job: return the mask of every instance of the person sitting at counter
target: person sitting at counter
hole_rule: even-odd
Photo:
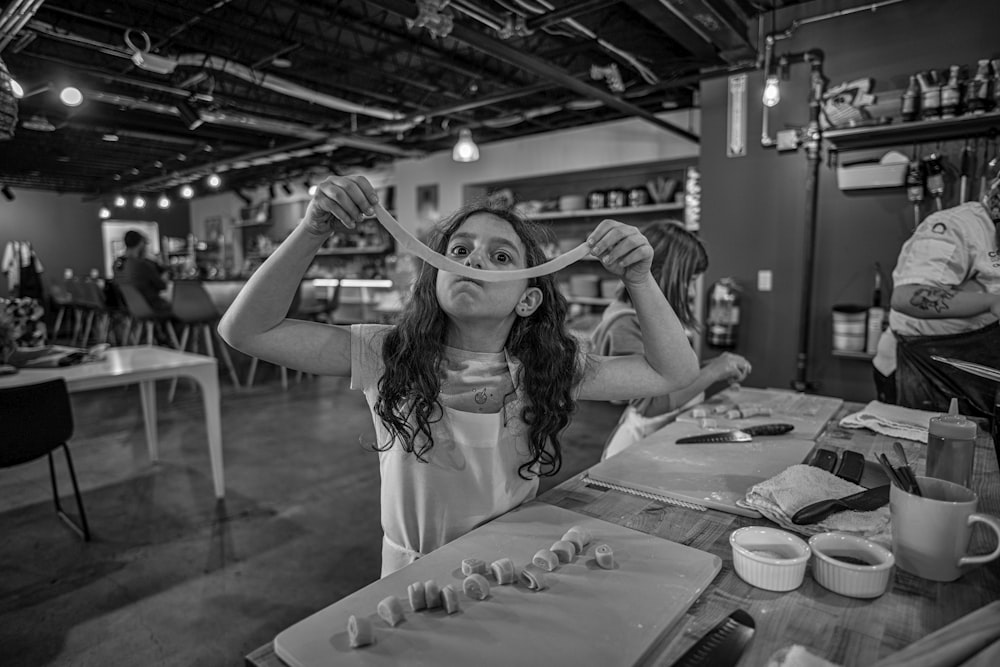
[[[960,413],[989,418],[993,416],[996,384],[934,360],[932,356],[950,357],[1000,369],[1000,218],[1000,171],[995,170],[981,199],[930,214],[902,246],[894,272],[888,326],[880,338],[873,364],[873,373],[877,395],[880,401],[928,411],[947,412],[952,396],[959,399]]]
[[[667,394],[646,396],[629,401],[604,447],[601,460],[620,452],[674,419],[681,411],[704,400],[704,391],[717,382],[742,382],[752,370],[750,362],[740,355],[725,352],[704,364],[694,381]],[[691,339],[697,332],[697,324],[691,305],[694,298],[695,280],[708,268],[708,254],[701,240],[678,221],[668,220],[650,224],[642,229],[654,252],[650,271]],[[629,290],[620,287],[616,300],[606,308],[598,325],[590,337],[596,352],[609,356],[643,354],[645,342]]]
[[[131,285],[137,289],[156,312],[162,314],[169,314],[171,310],[170,303],[160,294],[168,288],[164,278],[165,268],[147,256],[148,241],[143,234],[135,230],[129,230],[124,234],[125,254],[115,260],[113,267],[115,283]]]
[[[253,357],[316,374],[351,376],[351,388],[364,391],[373,418],[381,476],[382,572],[383,577],[536,495],[540,476],[554,475],[561,466],[560,434],[569,422],[578,399],[612,400],[667,393],[693,381],[698,365],[680,322],[650,273],[653,249],[637,228],[610,220],[602,221],[589,236],[590,252],[625,283],[643,329],[650,331],[643,354],[618,357],[589,356],[565,326],[568,306],[552,275],[487,283],[426,265],[396,325],[359,324],[340,326],[284,318],[300,279],[324,241],[334,232],[337,220],[350,229],[373,211],[379,200],[366,178],[330,176],[319,185],[300,224],[254,274],[223,317],[218,330],[229,344]],[[495,271],[517,270],[545,263],[541,229],[511,209],[482,205],[458,210],[432,235],[431,248],[464,266]]]

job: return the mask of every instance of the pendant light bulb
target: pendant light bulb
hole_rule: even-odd
[[[180,190],[180,196],[185,199],[191,199],[194,194],[193,188],[189,185],[183,185]]]
[[[141,209],[145,207],[146,203],[145,198],[140,195],[136,195],[133,201],[134,208]]]
[[[766,77],[765,85],[762,97],[762,103],[767,107],[775,107],[780,101],[780,88],[778,76],[775,74],[771,74]]]
[[[458,140],[453,149],[453,160],[459,162],[472,162],[479,160],[479,149],[473,140],[470,129],[461,129]]]
[[[114,201],[114,205],[119,208],[126,206],[127,202],[125,197],[121,195],[117,195]]]
[[[83,100],[83,96],[80,90],[72,86],[67,86],[61,90],[59,97],[63,104],[67,106],[74,107],[79,106]]]
[[[206,180],[207,184],[210,188],[217,189],[221,186],[221,178],[218,174],[212,173],[214,174],[209,175]]]
[[[102,206],[99,210],[99,218],[103,220],[103,219],[107,219],[111,217],[111,213],[110,209],[106,206]]]
[[[166,209],[170,207],[171,203],[169,198],[165,194],[161,194],[157,201],[158,208],[162,209]]]

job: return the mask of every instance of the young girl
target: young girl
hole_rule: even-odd
[[[284,319],[303,273],[338,220],[349,228],[373,212],[378,200],[372,187],[364,177],[330,177],[320,185],[299,225],[247,283],[220,323],[220,334],[234,347],[264,360],[316,374],[351,376],[351,388],[363,390],[374,418],[381,476],[381,517],[383,529],[383,576],[535,496],[540,475],[554,475],[561,463],[559,434],[568,423],[577,398],[609,400],[668,392],[693,380],[698,367],[681,325],[649,273],[653,250],[637,229],[609,220],[601,222],[587,240],[592,254],[625,282],[643,329],[649,331],[644,354],[616,358],[586,357],[564,325],[567,305],[550,274],[537,278],[485,282],[424,266],[398,324],[338,326]],[[525,269],[545,262],[537,229],[512,211],[479,207],[457,212],[429,244],[437,252],[466,266],[493,271]]]
[[[602,460],[621,451],[669,422],[690,405],[701,402],[708,387],[719,382],[740,382],[750,373],[751,365],[744,357],[730,353],[724,353],[705,364],[692,383],[664,395],[651,395],[630,401],[605,446]],[[670,220],[651,224],[642,230],[654,250],[651,271],[667,300],[674,308],[681,323],[693,337],[697,332],[697,324],[691,309],[695,279],[708,268],[708,255],[697,235],[685,229],[680,222]],[[640,329],[640,321],[628,290],[621,290],[615,302],[608,306],[592,336],[595,352],[610,356],[643,354],[645,337]]]

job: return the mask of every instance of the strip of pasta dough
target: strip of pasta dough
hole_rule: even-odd
[[[376,204],[374,208],[377,219],[394,238],[401,247],[440,270],[460,275],[469,278],[486,282],[496,282],[535,278],[558,271],[578,261],[590,253],[590,247],[584,243],[554,259],[533,267],[523,269],[496,271],[478,269],[458,263],[434,251],[424,244],[390,215],[381,204]]]

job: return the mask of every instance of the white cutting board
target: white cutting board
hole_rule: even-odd
[[[600,485],[667,502],[700,508],[711,508],[748,517],[761,517],[757,511],[738,506],[737,501],[744,499],[749,488],[772,477],[792,465],[804,462],[815,444],[813,440],[795,437],[795,432],[778,436],[755,436],[751,442],[676,444],[678,438],[712,432],[694,424],[679,421],[670,423],[621,452],[595,465],[587,471],[587,477]]]
[[[540,502],[531,502],[457,539],[408,566],[352,594],[281,632],[274,640],[275,653],[292,667],[326,667],[330,665],[466,665],[474,667],[544,665],[579,665],[630,666],[689,608],[721,569],[721,559],[708,553]],[[537,549],[550,547],[573,524],[589,528],[594,538],[583,554],[548,575],[549,588],[535,593],[521,584],[492,587],[489,599],[475,602],[460,592],[461,611],[449,616],[441,609],[411,613],[407,598],[408,584],[434,578],[440,585],[451,584],[461,591],[461,560],[476,557],[488,563],[506,556],[518,566],[528,563]],[[375,630],[375,644],[357,649],[349,648],[346,629],[351,614],[369,617]],[[376,615],[377,602],[391,594],[401,598],[407,619],[393,629]],[[613,547],[617,566],[609,571],[597,567],[593,554],[595,546],[603,543]]]
[[[828,422],[843,404],[843,400],[839,398],[800,393],[789,390],[739,387],[724,390],[706,401],[677,415],[677,422],[694,424],[703,427],[704,432],[739,428],[768,423],[791,423],[795,428],[789,435],[795,438],[815,440]],[[741,418],[726,418],[726,411],[737,406],[756,406],[770,409],[772,414]],[[708,410],[708,417],[694,417],[694,410]]]

